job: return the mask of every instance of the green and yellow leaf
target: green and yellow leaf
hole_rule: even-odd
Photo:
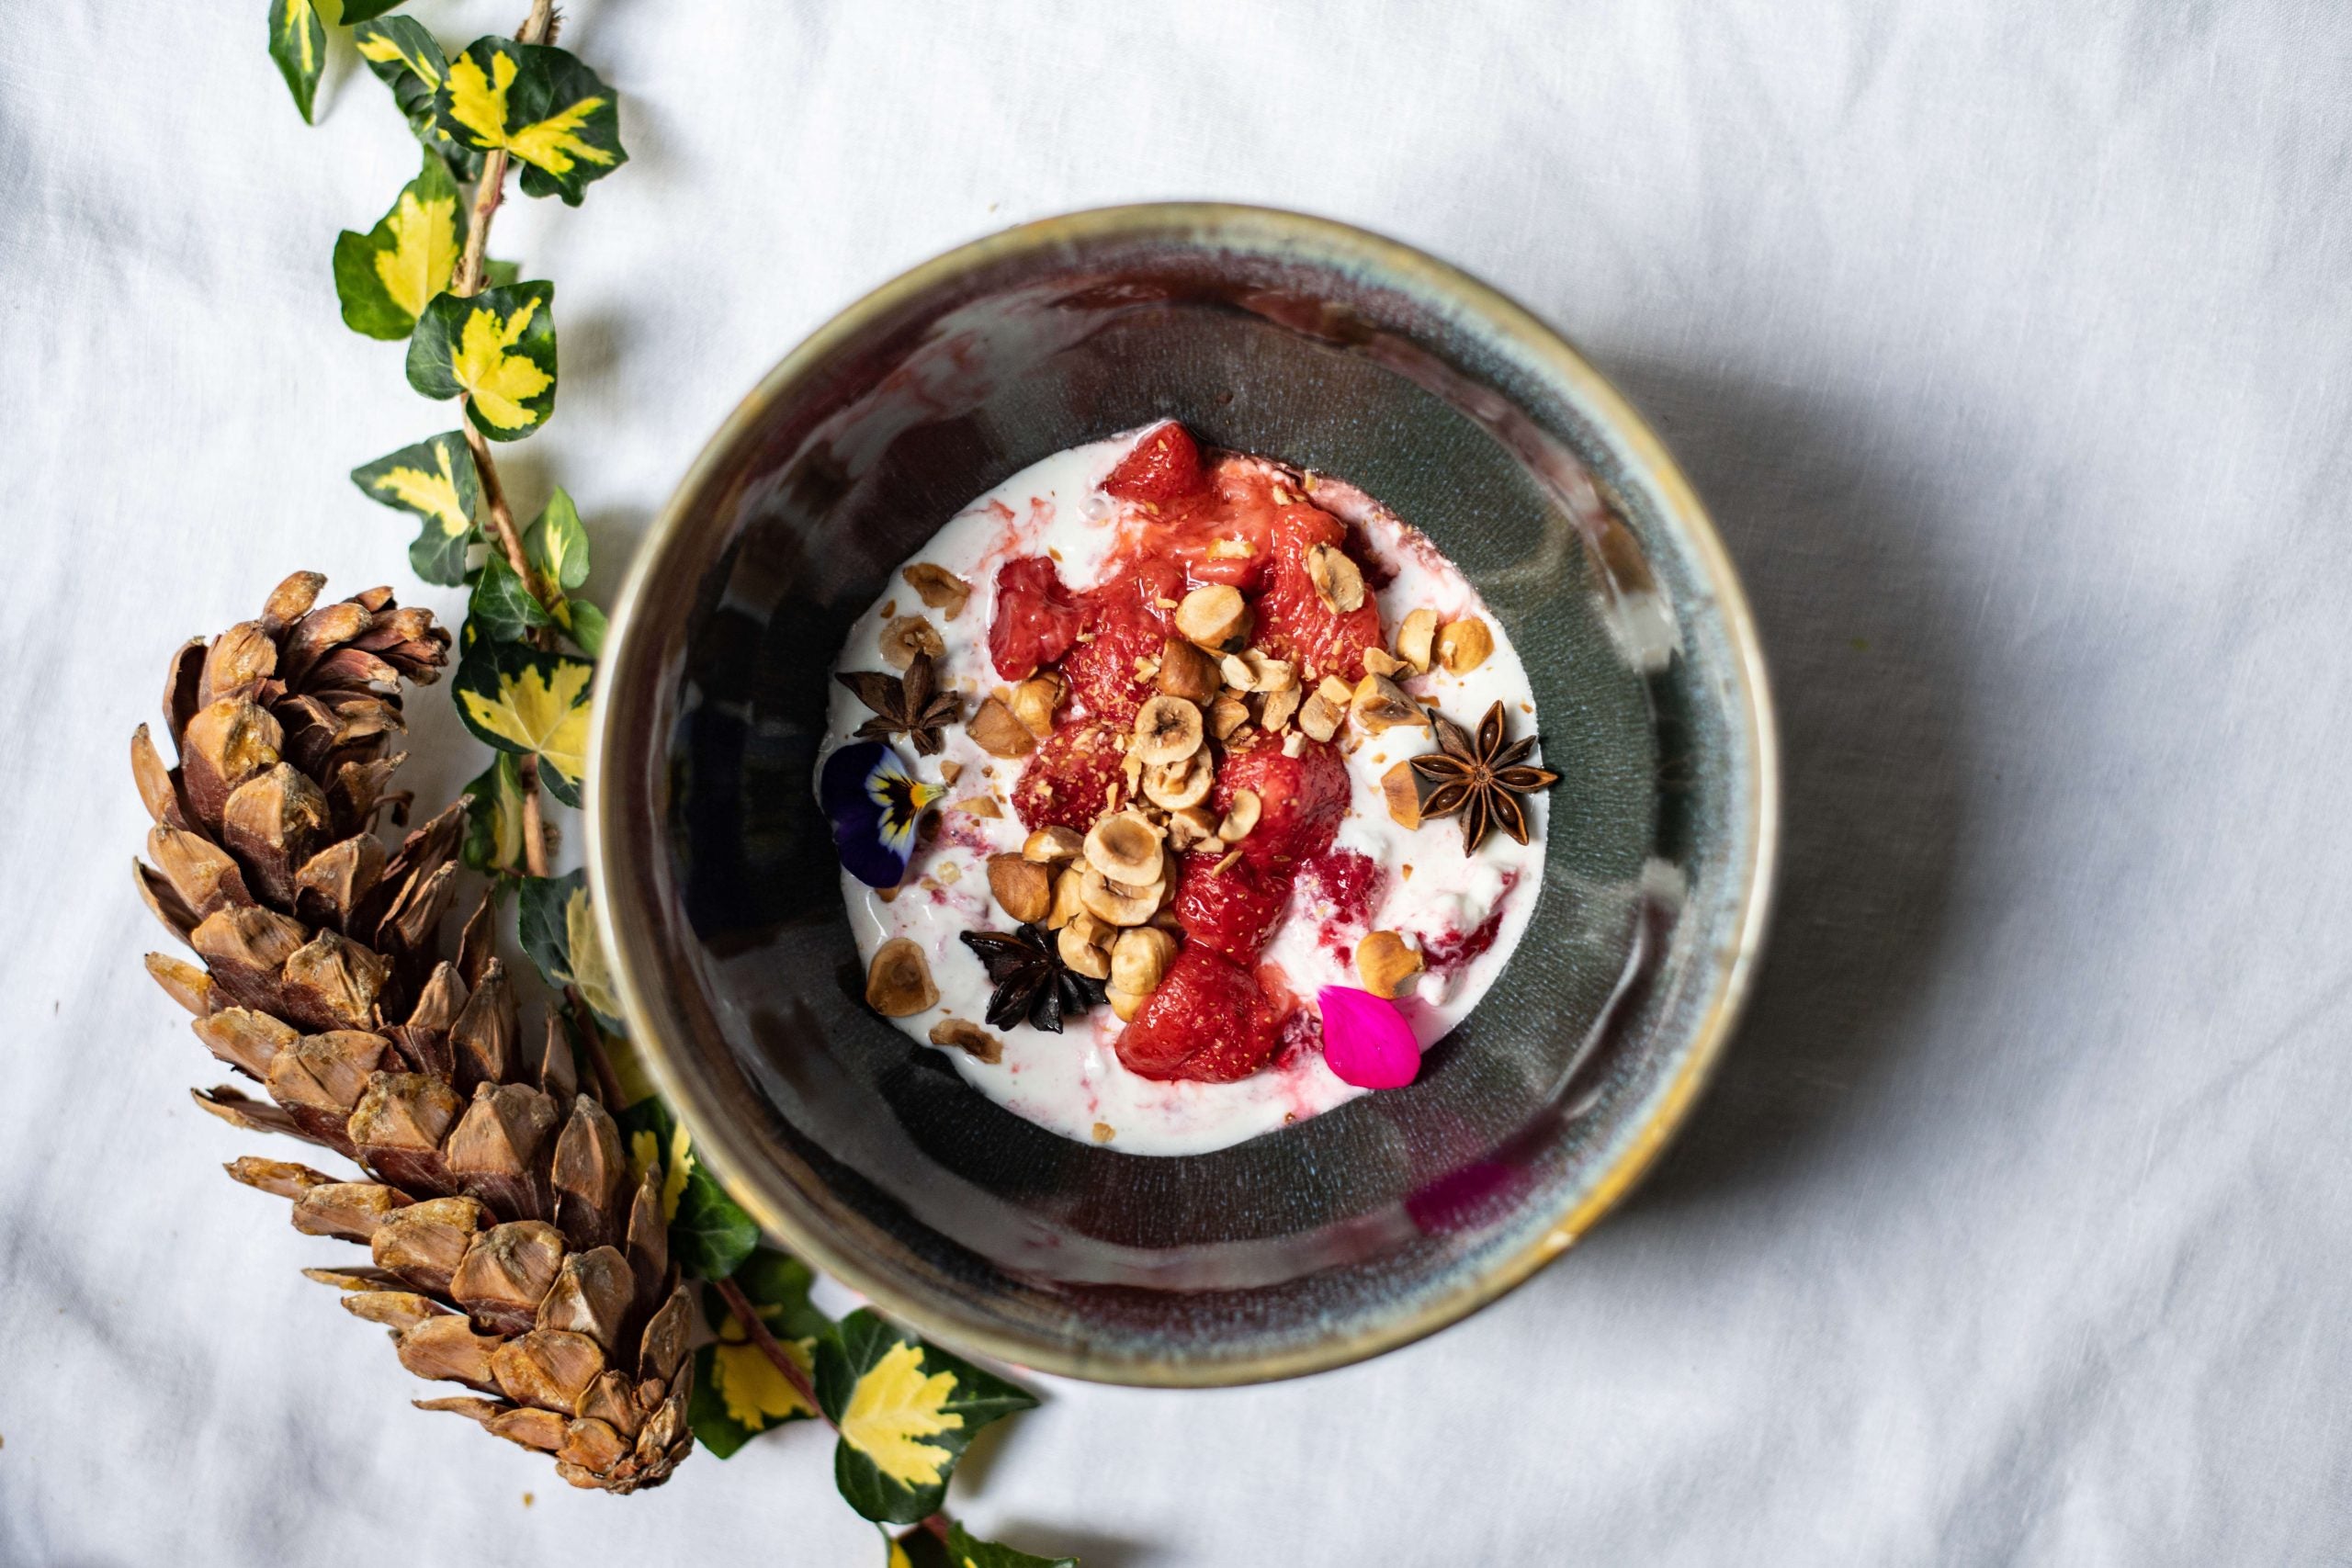
[[[306,124],[312,121],[315,93],[325,61],[327,35],[312,0],[269,0],[269,51]]]
[[[525,641],[534,629],[554,624],[554,619],[522,578],[515,573],[503,553],[493,548],[487,556],[473,588],[468,608],[469,618],[482,636],[502,642]]]
[[[522,799],[516,758],[509,752],[494,752],[492,766],[465,788],[469,798],[467,829],[461,851],[463,862],[469,869],[506,875],[521,875],[525,864]]]
[[[729,1457],[758,1433],[774,1427],[814,1417],[816,1413],[760,1348],[715,1291],[702,1292],[705,1315],[717,1341],[701,1348],[687,1415],[697,1439],[719,1458]],[[804,1373],[812,1372],[814,1344],[831,1332],[832,1325],[808,1299],[812,1277],[807,1266],[783,1253],[760,1246],[742,1260],[730,1278],[759,1313],[763,1324]]]
[[[419,177],[402,188],[391,209],[366,235],[345,231],[339,235],[334,250],[334,273],[344,320],[354,331],[386,341],[408,338],[426,306],[447,287],[463,246],[458,188],[441,159],[427,152]]]
[[[864,1517],[884,1523],[913,1523],[937,1510],[955,1464],[978,1429],[1005,1415],[1035,1405],[1035,1399],[1020,1389],[922,1341],[903,1335],[870,1311],[861,1310],[842,1322],[837,1335],[818,1344],[817,1386],[821,1404],[841,1434],[835,1455],[836,1483],[845,1500]]]
[[[405,0],[343,0],[341,17],[344,25],[350,26],[370,20],[394,9]]]
[[[479,739],[503,750],[539,757],[541,783],[565,805],[578,804],[578,783],[584,770],[594,666],[582,660],[476,637],[462,655],[453,692],[465,724]]]
[[[476,537],[475,515],[480,503],[479,476],[463,434],[450,431],[354,469],[351,479],[370,499],[421,518],[424,527],[410,549],[411,565],[420,577],[430,582],[454,586],[465,581],[469,548]]]
[[[400,110],[421,143],[445,162],[455,178],[470,181],[480,175],[482,154],[452,140],[441,128],[435,111],[435,96],[447,75],[447,62],[441,46],[422,25],[403,16],[360,22],[351,32],[356,48],[370,71],[390,88]],[[493,281],[514,282],[512,276]]]
[[[529,564],[561,589],[568,590],[583,585],[589,574],[589,547],[586,534],[573,502],[561,488],[554,489],[543,512],[529,526],[523,542]]]
[[[666,1204],[674,1193],[674,1207],[669,1214],[671,1255],[687,1275],[705,1279],[723,1279],[738,1273],[753,1256],[761,1236],[757,1224],[730,1197],[694,1154],[692,1140],[657,1094],[647,1094],[616,1113],[634,1160],[644,1159],[638,1170],[660,1168]],[[631,1090],[616,1061],[625,1098]],[[796,1335],[816,1330],[795,1328]]]
[[[564,613],[559,616],[571,638],[591,659],[601,658],[607,627],[606,615],[596,605],[584,600],[566,599],[560,607]]]
[[[1077,1558],[1046,1559],[973,1538],[959,1521],[951,1521],[944,1540],[927,1528],[920,1524],[889,1540],[889,1568],[1077,1568]]]
[[[609,964],[595,928],[592,905],[584,886],[571,894],[565,908],[565,919],[573,982],[582,999],[603,1018],[617,1021],[622,1010],[614,989]],[[664,1201],[669,1217],[674,1218],[674,1201]]]
[[[458,143],[482,152],[503,151],[522,165],[520,184],[528,196],[560,195],[567,204],[578,205],[586,185],[612,172],[628,159],[618,136],[617,96],[583,64],[564,50],[488,37],[477,40],[451,63],[435,100],[435,114],[444,131]]]
[[[407,365],[408,378],[414,389],[429,398],[465,397],[468,418],[484,435],[495,440],[516,440],[537,429],[553,412],[557,375],[557,341],[552,317],[553,285],[537,281],[486,290],[469,298],[444,292],[427,305],[411,339]]]

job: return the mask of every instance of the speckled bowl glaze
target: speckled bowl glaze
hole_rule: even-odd
[[[1577,353],[1520,306],[1425,254],[1351,228],[1278,211],[1189,203],[1094,210],[1012,229],[922,265],[852,306],[788,355],[712,438],[651,531],[622,597],[599,682],[587,852],[627,1021],[710,1168],[773,1235],[904,1321],[950,1345],[1051,1372],[1136,1384],[1207,1385],[1270,1380],[1341,1365],[1425,1336],[1500,1294],[1573,1244],[1634,1183],[1687,1111],[1733,1029],[1761,942],[1777,832],[1776,760],[1765,678],[1743,593],[1702,506],[1656,436]],[[1009,1114],[861,1005],[862,977],[810,782],[832,660],[847,626],[929,535],[967,502],[1040,457],[1167,415],[1215,444],[1269,455],[1356,483],[1427,533],[1470,575],[1522,653],[1537,690],[1545,763],[1560,771],[1539,910],[1513,962],[1473,1017],[1428,1055],[1419,1081],[1215,1155],[1152,1159],[1064,1141]]]

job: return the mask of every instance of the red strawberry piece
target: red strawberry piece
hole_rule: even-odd
[[[1336,674],[1351,684],[1363,678],[1363,651],[1382,643],[1378,612],[1368,584],[1363,603],[1353,612],[1335,612],[1317,592],[1307,568],[1308,552],[1317,545],[1342,546],[1347,531],[1336,518],[1303,502],[1281,510],[1273,527],[1272,559],[1266,588],[1256,604],[1258,645],[1274,657],[1293,662],[1303,683],[1311,689],[1323,675]]]
[[[1116,498],[1162,505],[1202,488],[1204,476],[1198,446],[1182,424],[1170,420],[1146,434],[1103,481],[1102,490]]]
[[[1221,815],[1229,808],[1235,793],[1245,787],[1257,793],[1261,812],[1256,827],[1241,842],[1244,858],[1268,865],[1294,867],[1328,849],[1349,804],[1350,784],[1344,761],[1337,749],[1329,743],[1306,742],[1295,757],[1285,754],[1280,743],[1262,737],[1254,745],[1228,750],[1217,773],[1209,804]]]
[[[1247,1077],[1261,1066],[1283,1043],[1283,1011],[1250,972],[1200,943],[1187,943],[1137,1015],[1115,1041],[1116,1052],[1128,1069],[1149,1078],[1229,1082]]]
[[[994,618],[989,628],[989,652],[998,675],[1009,681],[1024,680],[1044,665],[1051,664],[1068,650],[1083,625],[1083,611],[1060,580],[1052,560],[1044,557],[1023,557],[1006,561],[997,574]]]
[[[1181,877],[1171,908],[1191,944],[1206,946],[1237,962],[1250,962],[1271,937],[1286,907],[1292,883],[1286,868],[1275,868],[1243,855],[1221,871],[1214,870],[1225,857],[1221,847],[1215,852],[1187,851],[1181,858]]]
[[[1106,807],[1109,784],[1121,777],[1122,750],[1117,727],[1092,719],[1067,721],[1038,745],[1025,761],[1012,795],[1015,811],[1024,825],[1032,829],[1058,824],[1084,834]]]
[[[1076,696],[1092,716],[1128,723],[1153,691],[1149,680],[1137,675],[1138,660],[1157,661],[1172,629],[1173,608],[1187,589],[1181,568],[1166,560],[1146,558],[1080,598],[1079,606],[1083,630],[1064,659],[1061,668]]]

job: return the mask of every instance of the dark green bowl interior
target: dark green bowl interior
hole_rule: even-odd
[[[1712,614],[1714,586],[1621,437],[1511,333],[1374,241],[1216,209],[1227,218],[1115,225],[948,260],[853,312],[758,395],[703,459],[644,561],[606,682],[599,873],[644,1029],[723,1176],[817,1259],[943,1337],[1057,1370],[1134,1382],[1234,1382],[1332,1363],[1434,1327],[1518,1276],[1638,1142],[1726,1002],[1723,952],[1741,939],[1756,878],[1758,762],[1738,651]],[[1170,415],[1215,445],[1265,454],[1354,482],[1430,535],[1477,583],[1533,677],[1546,761],[1560,772],[1538,912],[1503,978],[1407,1089],[1368,1096],[1296,1127],[1208,1156],[1142,1158],[1049,1135],[967,1089],[947,1062],[867,1011],[828,834],[809,790],[833,659],[851,622],[938,526],[974,497],[1049,453]],[[1672,627],[1679,651],[1637,658],[1642,626]]]

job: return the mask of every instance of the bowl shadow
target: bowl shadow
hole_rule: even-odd
[[[1713,1086],[1671,1150],[1622,1215],[1621,1223],[1711,1196],[1719,1187],[1787,1179],[1865,1107],[1886,1077],[1904,1071],[1902,1019],[1921,1005],[1938,972],[1963,830],[1970,818],[1967,663],[1951,640],[1966,617],[1951,601],[1954,578],[1938,560],[1943,520],[1905,475],[1911,455],[1890,441],[1873,409],[1770,385],[1730,383],[1712,373],[1649,362],[1609,372],[1660,431],[1709,506],[1741,570],[1760,629],[1781,726],[1783,762],[1783,852],[1773,926],[1758,986]]]

